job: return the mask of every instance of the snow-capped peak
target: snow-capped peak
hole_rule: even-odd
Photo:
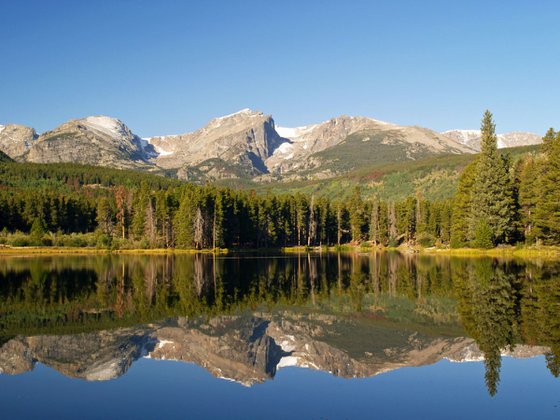
[[[248,108],[245,108],[241,110],[234,113],[215,118],[215,120],[221,120],[239,115],[254,116],[258,116],[262,115],[262,112],[254,111]]]
[[[99,115],[101,116],[91,116],[84,118],[80,120],[83,124],[91,128],[105,133],[111,136],[126,136],[127,134],[125,126],[121,121],[115,118]]]
[[[465,138],[469,138],[476,137],[481,135],[481,131],[480,130],[470,129],[451,129],[453,130],[449,130],[442,132],[442,134],[447,135],[452,134],[459,135]]]
[[[509,132],[505,133],[497,134],[497,147],[500,148],[520,146],[538,144],[542,142],[542,140],[540,136],[536,134],[528,132]],[[480,130],[472,130],[474,129],[464,130],[457,129],[455,130],[449,130],[442,132],[442,134],[474,149],[478,150],[480,141],[482,135]]]
[[[445,134],[456,132],[467,134],[475,135],[476,134],[480,134],[481,132],[480,130],[472,129],[453,129],[445,131],[442,133]]]

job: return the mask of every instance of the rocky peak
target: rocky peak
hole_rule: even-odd
[[[0,125],[0,150],[10,157],[17,160],[21,160],[30,147],[32,146],[37,139],[38,135],[34,129],[26,126],[13,124],[9,124],[7,125]]]
[[[236,177],[240,174],[252,176],[268,172],[264,162],[283,141],[275,130],[275,123],[270,115],[266,115],[261,112],[244,109],[236,113],[212,119],[207,125],[194,132],[173,136],[153,137],[148,140],[159,154],[155,161],[157,165],[167,169],[174,169],[186,167],[206,170],[210,178]],[[218,174],[216,169],[220,165],[224,170]]]
[[[515,131],[499,134],[497,134],[497,138],[498,148],[503,148],[523,146],[533,145],[542,143],[542,137],[536,133]],[[470,130],[456,129],[442,132],[441,134],[473,149],[477,151],[480,151],[481,131],[479,130]]]
[[[220,126],[228,123],[244,121],[248,119],[254,118],[265,117],[262,111],[256,111],[246,108],[241,110],[234,113],[212,119],[208,125],[209,126],[215,125],[216,126]]]
[[[149,167],[148,159],[155,155],[151,146],[137,136],[120,120],[105,116],[92,116],[69,121],[50,131],[41,134],[33,145],[28,151],[25,157],[27,161],[43,163],[70,162],[122,168],[136,168]]]
[[[135,136],[125,124],[120,120],[115,118],[99,115],[101,116],[91,116],[77,120],[77,122],[81,124],[88,129],[92,130],[96,130],[104,134],[114,138],[124,138],[132,140]]]

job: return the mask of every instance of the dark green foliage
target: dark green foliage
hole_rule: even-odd
[[[474,161],[466,167],[461,176],[453,202],[453,219],[451,227],[451,247],[458,248],[467,246],[469,241],[469,227],[472,209],[472,196],[475,180],[475,175],[477,170],[478,162]]]
[[[494,243],[508,243],[513,239],[514,203],[512,184],[509,173],[509,159],[498,153],[495,126],[490,112],[486,111],[483,117],[481,129],[482,134],[481,143],[481,153],[477,161],[475,178],[472,187],[470,225],[471,235],[477,229],[481,219],[487,223],[491,230]]]
[[[556,133],[552,130],[549,131],[543,140],[544,157],[540,171],[540,176],[536,185],[538,189],[538,197],[535,208],[535,223],[537,230],[536,236],[542,239],[546,243],[551,244],[560,242],[560,133]]]
[[[367,226],[366,223],[366,208],[363,202],[360,190],[357,186],[355,189],[351,199],[349,203],[349,209],[350,225],[352,241],[358,243],[362,242],[364,238],[364,231]]]
[[[549,155],[552,153],[552,149],[558,135],[553,128],[549,128],[543,137],[543,142],[541,148],[543,152],[547,155]]]
[[[511,348],[514,342],[515,334],[517,297],[516,290],[516,278],[489,259],[477,260],[467,271],[455,277],[459,303],[458,307],[465,329],[476,341],[478,346],[485,356],[485,381],[490,395],[494,396],[497,391],[497,387],[500,380],[501,354],[502,349]]]
[[[477,248],[489,249],[494,247],[494,234],[492,228],[485,219],[481,219],[477,224],[475,230],[473,241],[473,246]]]
[[[431,234],[425,232],[421,232],[423,233],[418,234],[416,240],[418,244],[424,247],[433,247],[436,243],[436,238]]]

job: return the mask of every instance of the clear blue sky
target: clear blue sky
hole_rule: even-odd
[[[484,108],[493,110],[498,131],[527,130],[542,133],[550,126],[560,127],[560,2],[551,0],[421,1],[304,1],[241,1],[113,1],[0,0],[0,123],[21,123],[44,132],[71,118],[102,114],[118,117],[140,136],[181,133],[198,128],[212,118],[248,107],[273,115],[278,125],[293,126],[321,121],[340,114],[363,115],[403,124],[420,125],[439,130],[455,128],[477,128]]]

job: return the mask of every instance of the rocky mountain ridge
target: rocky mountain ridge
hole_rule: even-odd
[[[498,148],[505,148],[540,144],[542,141],[542,136],[534,133],[526,132],[506,132],[508,133],[497,134]],[[481,131],[479,130],[460,130],[450,130],[440,133],[447,137],[451,138],[477,151],[480,151]]]
[[[475,130],[453,130],[442,133],[416,126],[402,126],[366,117],[341,116],[316,124],[296,128],[278,127],[271,115],[247,109],[235,113],[212,119],[207,125],[193,132],[176,135],[141,138],[135,134],[120,120],[105,116],[94,116],[69,121],[54,129],[38,135],[33,128],[17,125],[0,126],[0,150],[17,161],[44,163],[70,162],[110,167],[175,172],[179,178],[197,181],[225,179],[252,179],[256,181],[275,181],[326,178],[343,174],[351,170],[374,163],[386,163],[411,160],[433,155],[475,153],[480,144],[480,133]],[[528,133],[507,133],[499,136],[500,146],[506,147],[539,143],[539,135]]]

